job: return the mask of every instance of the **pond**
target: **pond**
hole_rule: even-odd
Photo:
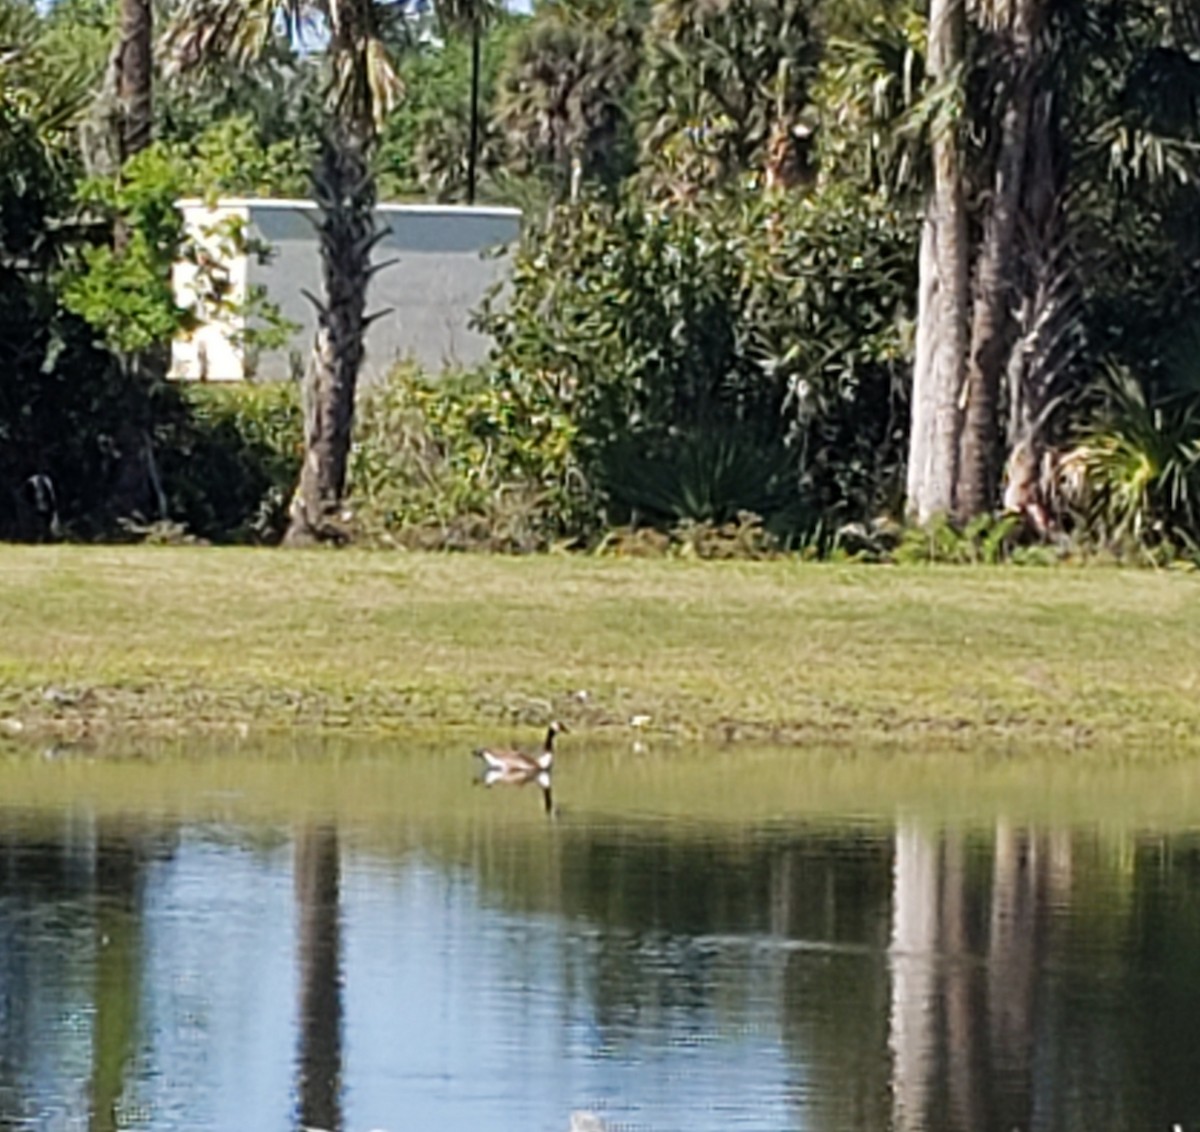
[[[590,1111],[613,1129],[957,1132],[1200,1127],[1200,769],[1170,761],[1141,770],[1061,759],[656,749],[643,753],[577,745],[559,759],[550,811],[538,787],[488,789],[474,783],[466,740],[413,746],[298,744],[266,750],[194,749],[112,759],[63,750],[5,761],[0,778],[0,1128],[279,1131],[287,1129],[566,1132],[573,1112]]]

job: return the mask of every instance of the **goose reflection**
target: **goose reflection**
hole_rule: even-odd
[[[490,768],[486,769],[481,780],[486,788],[491,788],[495,786],[514,787],[523,787],[532,783],[537,785],[542,794],[544,809],[547,815],[554,816],[551,773],[547,770],[506,768]]]

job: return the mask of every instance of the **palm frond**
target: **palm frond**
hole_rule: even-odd
[[[53,30],[32,4],[0,0],[0,86],[8,96],[18,100],[42,137],[48,140],[66,134],[78,121],[91,101],[94,86],[103,63],[106,45],[97,46],[83,29],[71,39],[53,34]]]
[[[896,191],[920,186],[930,122],[941,116],[935,92],[925,93],[925,19],[914,15],[906,20],[876,17],[849,37],[831,39],[813,94],[822,109],[821,147],[826,165],[857,168],[869,182]]]
[[[317,26],[325,15],[321,6],[304,4],[297,0],[185,0],[165,37],[169,69],[179,71],[203,68],[216,62],[227,61],[243,66],[260,58],[272,40],[281,38],[294,42],[302,41],[306,30]]]
[[[500,16],[504,9],[499,0],[438,0],[436,7],[438,21],[445,30],[460,33],[467,33],[487,27]]]
[[[1105,400],[1097,417],[1065,460],[1082,478],[1081,510],[1090,529],[1106,542],[1145,545],[1166,540],[1180,542],[1195,541],[1200,530],[1200,398],[1178,398],[1158,404],[1151,400],[1144,385],[1129,369],[1110,363],[1103,372],[1101,384]]]
[[[330,107],[342,124],[364,138],[374,138],[404,93],[395,61],[396,52],[411,44],[418,7],[412,0],[186,0],[165,39],[172,68],[179,72],[225,64],[246,65],[261,59],[271,44],[280,41],[326,57],[328,68],[327,95]]]

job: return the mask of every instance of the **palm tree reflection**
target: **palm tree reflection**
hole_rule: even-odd
[[[299,979],[298,1128],[338,1132],[342,1125],[341,1098],[343,1013],[341,959],[339,852],[338,834],[334,826],[305,826],[297,833],[295,845],[295,884],[298,913]]]

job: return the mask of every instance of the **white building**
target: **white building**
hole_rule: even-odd
[[[194,260],[177,264],[174,277],[177,302],[197,312],[198,328],[174,343],[171,374],[176,378],[220,381],[287,378],[301,369],[313,339],[317,313],[304,292],[323,293],[313,204],[305,200],[223,199],[211,207],[198,199],[179,202],[186,223],[200,249]],[[468,325],[486,293],[507,276],[510,262],[505,250],[518,241],[521,217],[517,209],[427,205],[379,205],[377,219],[387,232],[374,249],[373,262],[389,264],[372,277],[366,312],[387,311],[369,327],[362,378],[367,383],[384,375],[397,361],[411,359],[431,371],[477,363],[485,357],[490,341]],[[263,352],[245,342],[248,297],[261,288],[287,321],[299,325],[283,348]],[[245,243],[270,250],[266,262],[241,250]],[[219,290],[222,304],[210,301]]]

